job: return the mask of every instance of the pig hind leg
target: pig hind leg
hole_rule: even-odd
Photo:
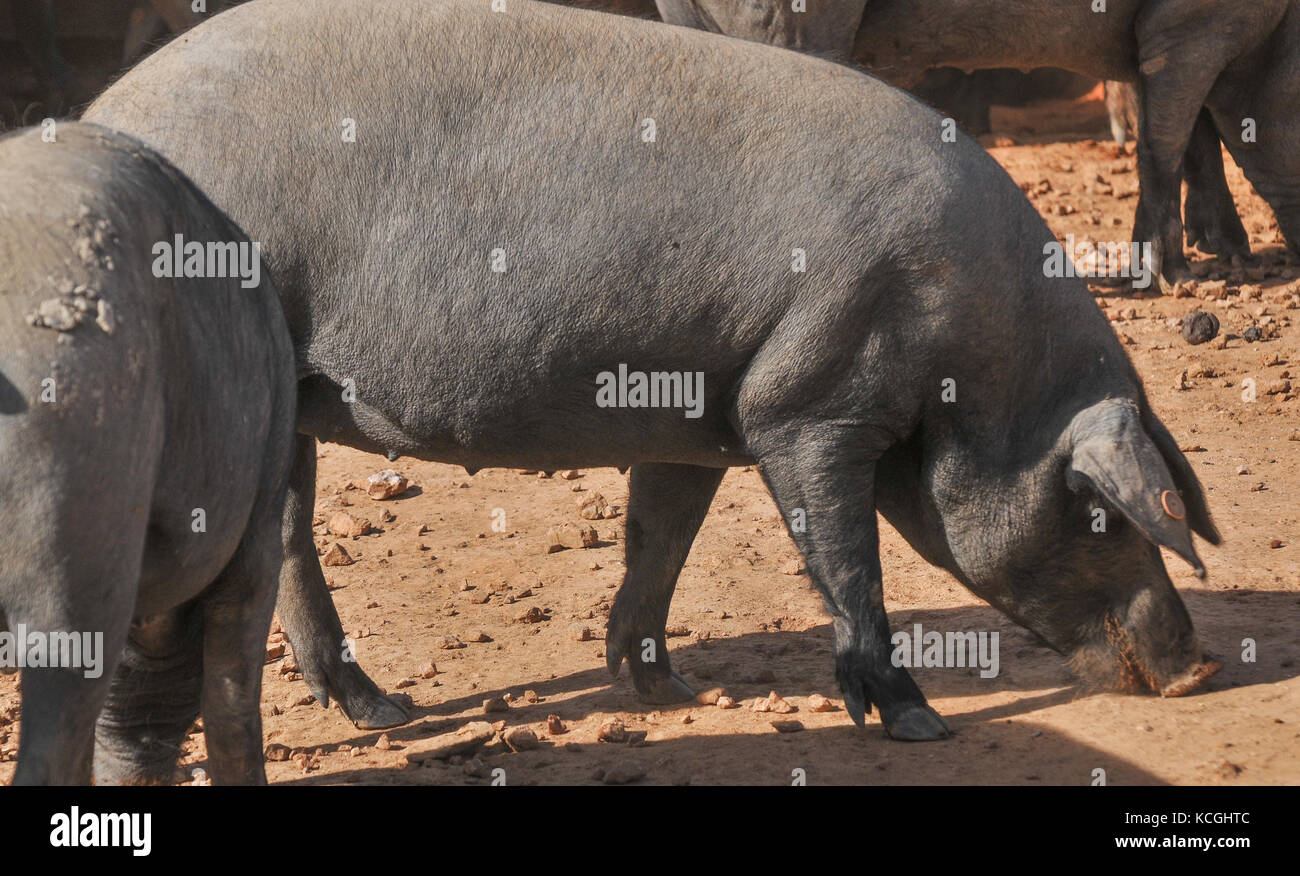
[[[255,515],[237,553],[202,598],[203,626],[203,663],[202,708],[211,775],[216,784],[265,784],[259,705],[266,641],[274,610],[283,553],[278,526],[281,508],[279,501],[260,505],[264,513]]]
[[[281,572],[277,610],[293,648],[295,658],[312,692],[324,707],[332,696],[358,729],[384,729],[404,724],[409,720],[404,710],[385,696],[354,659],[345,659],[342,626],[329,593],[315,548],[311,525],[314,512],[316,463],[316,442],[312,436],[297,435],[288,497],[284,506],[283,527],[284,564]]]
[[[906,669],[893,665],[890,634],[883,599],[874,488],[874,466],[882,450],[873,443],[870,429],[862,424],[815,423],[783,426],[770,431],[748,430],[744,437],[751,452],[760,460],[764,477],[832,617],[837,676],[849,715],[862,727],[873,702],[877,704],[887,733],[896,739],[921,741],[941,738],[949,733],[946,724],[929,705]]]
[[[176,780],[176,767],[184,738],[198,717],[203,673],[202,610],[194,602],[173,611],[146,619],[136,619],[96,728],[94,772],[97,784],[142,785],[170,785]]]
[[[90,635],[90,645],[97,648],[97,665],[93,665],[83,647],[80,667],[26,667],[22,669],[22,730],[15,784],[89,785],[92,779],[95,723],[108,692],[127,635],[138,586],[143,535],[120,525],[129,513],[103,513],[103,505],[74,490],[64,493],[59,509],[49,516],[38,512],[1,517],[8,540],[21,548],[9,552],[0,563],[0,597],[10,629],[46,635],[54,631]],[[105,484],[105,491],[118,490],[126,508],[134,496],[131,483]],[[0,482],[0,495],[16,496]],[[51,486],[57,482],[53,476],[43,482]]]
[[[606,638],[606,660],[611,673],[616,676],[625,656],[629,663],[638,700],[653,704],[687,701],[695,696],[687,681],[671,669],[665,631],[670,603],[679,573],[726,470],[675,464],[642,464],[631,467],[625,549],[626,573],[610,615]]]
[[[1226,259],[1235,255],[1244,257],[1250,254],[1249,239],[1237,211],[1226,180],[1219,136],[1209,111],[1203,109],[1198,117],[1186,155],[1185,170],[1188,187],[1185,209],[1185,220],[1187,244]]]

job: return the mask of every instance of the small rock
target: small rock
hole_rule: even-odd
[[[600,493],[596,492],[585,498],[579,503],[579,516],[587,520],[604,519],[611,519],[618,516],[618,511],[615,507],[610,505]]]
[[[544,611],[536,606],[532,606],[514,618],[514,623],[527,624],[533,624],[542,622],[546,620],[546,616]]]
[[[346,566],[353,564],[354,560],[341,543],[335,542],[327,551],[322,559],[322,565],[331,567]]]
[[[367,495],[371,498],[377,500],[385,500],[393,498],[405,492],[410,486],[408,479],[394,470],[388,469],[368,476]]]
[[[392,744],[387,734],[382,734],[375,743],[374,748],[381,751],[387,751],[392,749]]]
[[[462,641],[469,643],[488,643],[493,641],[491,637],[481,630],[472,630],[466,632],[460,637]]]
[[[424,679],[432,679],[439,673],[435,663],[429,662],[422,666],[418,673],[419,676]]]
[[[482,704],[484,714],[491,714],[509,711],[509,704],[503,697],[495,697],[493,698],[485,699]]]
[[[265,760],[273,762],[285,762],[290,759],[291,749],[283,744],[275,743],[270,743],[265,747],[264,752]]]
[[[1252,325],[1241,333],[1241,339],[1247,343],[1252,344],[1264,337],[1264,332],[1256,325]]]
[[[405,677],[398,680],[394,685],[395,689],[402,689],[414,686],[416,682],[413,678]]]
[[[808,709],[813,712],[826,712],[833,711],[836,707],[834,703],[829,699],[817,693],[813,693],[807,698]]]
[[[556,715],[552,714],[547,716],[547,732],[551,735],[559,735],[567,732],[567,728],[563,721]]]
[[[465,644],[458,638],[454,636],[445,635],[438,638],[435,642],[436,646],[443,650],[456,650],[464,648]]]
[[[624,743],[627,739],[627,734],[626,727],[620,719],[614,718],[606,721],[602,724],[598,731],[597,736],[598,741],[614,743]]]
[[[354,538],[366,535],[373,530],[368,520],[355,517],[345,512],[339,512],[331,516],[327,530],[332,534],[342,537]]]
[[[791,705],[777,694],[774,690],[769,693],[767,698],[756,701],[752,709],[757,712],[772,712],[778,714],[786,714],[795,711],[795,707]]]
[[[725,689],[721,687],[715,687],[697,694],[696,701],[702,705],[716,705],[726,694]]]
[[[770,722],[772,727],[776,729],[778,733],[791,733],[801,731],[805,729],[804,725],[798,720],[778,720]]]
[[[737,705],[734,699],[729,696],[723,695],[724,696],[719,696],[716,702],[716,706],[721,709],[731,709],[736,708]]]
[[[1219,319],[1215,314],[1199,311],[1192,311],[1185,316],[1182,325],[1182,336],[1189,344],[1198,345],[1211,340],[1218,334],[1220,327]]]
[[[503,736],[503,741],[515,752],[525,751],[537,749],[540,743],[534,731],[525,727],[517,727],[507,730]]]
[[[573,641],[584,642],[592,639],[592,634],[590,628],[579,624],[574,624],[569,627],[570,637]]]
[[[525,702],[532,704],[539,702],[539,697],[535,690],[527,689],[524,693],[523,698]]]

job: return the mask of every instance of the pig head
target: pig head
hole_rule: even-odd
[[[1196,476],[1168,432],[1141,399],[1110,397],[1058,415],[1040,443],[1016,441],[1026,452],[992,458],[960,441],[915,436],[886,455],[877,466],[879,510],[927,560],[948,570],[967,587],[1065,655],[1086,686],[1101,689],[1177,696],[1191,691],[1222,666],[1201,652],[1190,618],[1165,569],[1160,550],[1164,546],[1192,565],[1198,578],[1206,575],[1192,542],[1193,531],[1214,545],[1220,542]]]

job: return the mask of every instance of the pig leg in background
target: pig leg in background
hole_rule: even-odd
[[[349,654],[345,660],[343,630],[320,567],[312,532],[316,470],[316,443],[313,436],[297,435],[288,496],[285,505],[283,527],[284,562],[281,573],[277,610],[307,684],[322,706],[328,706],[331,696],[358,729],[385,729],[406,723],[409,719],[404,710],[386,697]]]
[[[916,741],[933,740],[948,735],[948,726],[931,707],[906,669],[893,665],[891,638],[883,597],[874,488],[874,467],[889,439],[883,435],[873,436],[859,420],[848,427],[824,421],[758,435],[745,434],[747,445],[761,463],[763,476],[832,618],[837,676],[849,715],[860,728],[873,702],[878,707],[886,730],[893,739]],[[802,509],[805,525],[797,528],[790,524]]]
[[[664,634],[675,584],[701,524],[726,470],[684,464],[637,464],[631,467],[625,540],[625,577],[610,613],[606,637],[606,658],[611,674],[616,676],[625,656],[628,661],[638,699],[651,705],[691,700],[695,695],[688,682],[672,670]],[[652,652],[642,644],[647,638],[653,641]]]
[[[1198,116],[1186,156],[1185,173],[1188,189],[1185,207],[1185,223],[1187,243],[1205,252],[1225,258],[1250,256],[1249,239],[1237,211],[1226,180],[1219,136],[1209,111],[1203,109]]]
[[[203,619],[201,606],[196,603],[135,622],[95,730],[94,772],[96,784],[143,785],[172,785],[183,740],[199,715],[203,672]]]
[[[1138,166],[1141,189],[1134,227],[1133,241],[1151,243],[1151,269],[1158,274],[1161,289],[1168,292],[1174,284],[1192,279],[1184,256],[1181,193],[1185,158],[1203,106],[1219,74],[1232,59],[1211,40],[1202,35],[1198,21],[1153,22],[1138,20],[1140,79],[1138,90],[1140,100],[1138,148]]]

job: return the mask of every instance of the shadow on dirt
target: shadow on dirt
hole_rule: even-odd
[[[1138,763],[1026,719],[1034,713],[1092,696],[1076,683],[1061,657],[991,608],[979,606],[940,610],[895,611],[890,626],[898,630],[998,632],[1001,669],[996,677],[982,679],[978,668],[913,669],[915,679],[955,732],[951,740],[913,745],[889,740],[875,715],[858,731],[841,708],[832,714],[838,726],[811,726],[799,732],[779,733],[769,725],[772,719],[822,723],[825,717],[801,710],[789,715],[755,715],[757,734],[709,732],[709,708],[694,703],[656,708],[636,702],[626,668],[612,685],[603,666],[553,679],[526,681],[512,688],[486,689],[414,711],[413,723],[386,732],[395,749],[475,720],[507,720],[510,726],[542,724],[553,713],[571,726],[590,717],[619,712],[637,713],[647,721],[648,740],[620,745],[592,742],[590,728],[573,739],[543,736],[540,748],[515,754],[499,741],[480,751],[481,775],[468,775],[462,765],[441,762],[406,768],[360,768],[318,777],[307,775],[285,784],[360,783],[397,784],[487,784],[499,766],[508,784],[601,783],[604,772],[618,766],[652,784],[691,784],[694,764],[707,764],[711,782],[730,774],[736,784],[791,784],[793,771],[802,768],[809,784],[964,784],[960,763],[978,757],[983,783],[991,773],[1007,784],[1091,784],[1100,768],[1111,784],[1159,784],[1161,780]],[[1300,595],[1288,591],[1182,591],[1206,648],[1224,660],[1225,668],[1192,698],[1240,687],[1271,684],[1300,675],[1300,643],[1293,634],[1300,611]],[[701,690],[721,684],[737,701],[765,695],[773,688],[792,701],[816,692],[838,697],[832,669],[830,628],[826,625],[804,630],[774,630],[731,638],[697,641],[671,649],[674,665]],[[656,741],[655,726],[680,725],[688,714],[698,735]],[[507,714],[481,715],[482,701],[509,693],[516,697]],[[380,733],[360,733],[343,744],[373,747]],[[1241,641],[1254,639],[1258,661],[1243,663]],[[986,697],[979,708],[963,710],[963,698]],[[525,688],[536,692],[540,701],[529,704],[519,698]],[[1132,697],[1134,702],[1161,703],[1155,697]],[[1005,701],[987,705],[989,694]],[[1121,707],[1128,697],[1112,698]]]

